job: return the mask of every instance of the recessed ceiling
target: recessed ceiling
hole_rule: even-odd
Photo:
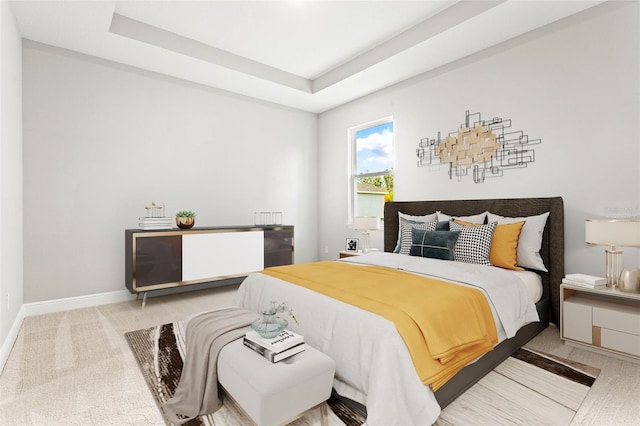
[[[21,34],[24,38],[276,103],[312,112],[321,112],[443,65],[596,5],[604,1],[382,1],[312,1],[298,0],[276,1],[11,1]]]

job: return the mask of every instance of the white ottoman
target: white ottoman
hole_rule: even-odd
[[[220,351],[217,363],[218,380],[227,392],[259,426],[268,426],[284,424],[294,420],[304,413],[320,405],[322,416],[322,425],[326,424],[326,401],[331,395],[335,366],[334,360],[306,344],[306,350],[278,363],[273,363],[243,345],[241,338],[228,344]]]

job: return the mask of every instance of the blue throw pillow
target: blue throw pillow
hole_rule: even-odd
[[[450,231],[449,221],[441,221],[436,223],[436,231]]]
[[[460,231],[428,231],[413,228],[412,231],[412,243],[409,254],[413,256],[418,256],[444,260],[454,260],[454,248],[460,234]]]

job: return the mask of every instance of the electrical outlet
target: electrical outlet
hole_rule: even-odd
[[[328,254],[329,250],[329,248],[330,247],[326,246],[324,248],[324,253],[327,254]]]

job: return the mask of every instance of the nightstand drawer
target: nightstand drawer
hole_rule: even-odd
[[[640,336],[603,328],[601,331],[601,347],[611,349],[636,356],[640,356]]]
[[[622,302],[613,303],[608,301],[599,301],[593,304],[593,325],[600,327],[634,335],[640,336],[640,311],[637,304],[626,304]]]
[[[564,301],[563,306],[563,338],[571,339],[591,344],[592,342],[592,311],[591,300],[581,297],[573,297]]]

